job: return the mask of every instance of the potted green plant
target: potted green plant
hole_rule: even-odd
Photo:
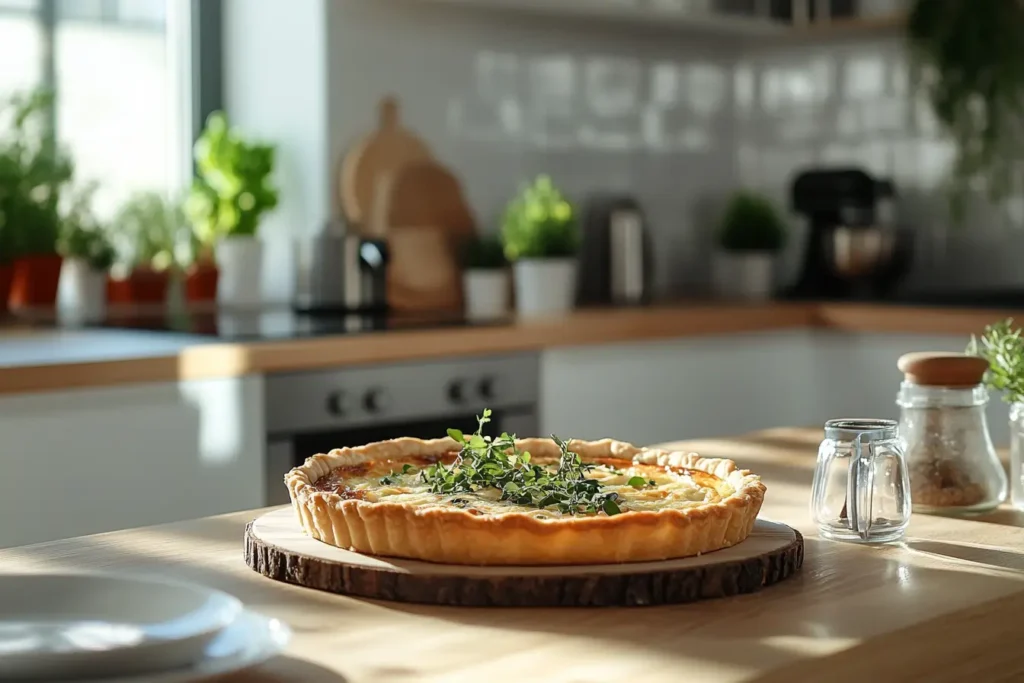
[[[1013,318],[1005,318],[986,327],[981,337],[972,336],[966,350],[968,354],[978,356],[987,360],[990,366],[985,378],[987,388],[1000,393],[1003,401],[1009,404],[1010,448],[1010,498],[1014,507],[1024,510],[1024,331],[1015,323]]]
[[[42,89],[10,98],[0,109],[0,125],[8,130],[0,141],[0,214],[4,229],[0,237],[0,262],[10,263],[10,290],[7,299],[13,308],[51,307],[55,304],[61,267],[61,257],[57,249],[60,225],[59,206],[62,187],[72,179],[73,166],[69,156],[60,150],[47,123],[53,107],[52,94]]]
[[[112,236],[117,254],[117,264],[108,281],[108,296],[111,303],[135,303],[156,304],[165,302],[175,249],[185,227],[184,218],[179,206],[155,192],[142,192],[134,195],[119,209],[112,223]]]
[[[1017,0],[982,2],[975,0],[915,0],[905,25],[915,84],[928,102],[938,124],[954,143],[956,153],[950,179],[950,200],[954,220],[962,221],[970,196],[987,192],[989,202],[997,204],[1020,196],[1024,191],[1024,180],[1019,172],[1019,161],[1024,153],[1024,133],[1020,125],[1024,104],[1024,44],[1024,4]]]
[[[482,320],[500,318],[507,314],[509,309],[510,287],[508,264],[500,236],[492,234],[471,238],[464,243],[461,251],[463,271],[464,306],[467,318],[473,320]]]
[[[572,309],[575,301],[579,236],[574,208],[546,175],[540,175],[507,205],[502,224],[502,237],[506,257],[513,263],[516,305],[517,311],[524,316],[563,314]]]
[[[69,207],[62,215],[59,247],[63,260],[58,293],[58,305],[68,318],[83,322],[93,322],[105,318],[107,294],[107,275],[115,261],[116,253],[104,227],[97,222],[91,210],[91,202],[96,186],[92,184],[70,196]]]
[[[230,128],[226,115],[216,111],[208,119],[202,134],[194,146],[197,176],[186,204],[186,212],[195,232],[197,243],[211,245],[220,274],[217,290],[217,300],[221,305],[246,307],[260,304],[263,248],[257,234],[262,216],[277,206],[278,192],[271,181],[275,158],[275,147],[265,144],[248,142],[236,131]]]
[[[718,250],[714,255],[712,264],[714,288],[718,294],[733,298],[752,300],[762,300],[770,298],[773,293],[777,255],[786,245],[787,227],[772,202],[758,193],[743,190],[735,193],[730,199],[721,220],[716,237]]]

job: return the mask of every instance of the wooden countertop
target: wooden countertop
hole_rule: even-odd
[[[806,536],[805,564],[798,576],[755,594],[673,607],[609,609],[515,609],[447,608],[355,600],[277,583],[252,572],[243,562],[241,540],[245,523],[261,512],[254,511],[0,551],[0,572],[53,571],[81,568],[152,573],[198,581],[236,594],[251,607],[288,621],[296,632],[287,653],[257,670],[227,681],[368,683],[551,682],[690,681],[783,683],[827,681],[831,683],[1024,680],[1024,651],[1019,645],[1020,620],[1024,610],[1024,513],[1006,509],[971,521],[914,515],[906,542],[879,548],[823,541],[810,524],[807,507],[819,430],[784,428],[742,437],[676,444],[712,456],[729,456],[761,474],[768,488],[762,517],[791,524]]]
[[[523,352],[558,347],[805,328],[858,332],[921,333],[947,333],[967,336],[981,331],[986,324],[1015,314],[1009,311],[854,304],[778,303],[757,305],[708,304],[579,311],[567,317],[493,325],[382,332],[243,343],[220,343],[215,340],[181,336],[177,351],[168,351],[169,342],[154,343],[148,353],[137,343],[120,358],[109,350],[97,357],[83,358],[81,354],[53,354],[53,360],[43,360],[38,353],[20,361],[7,348],[11,341],[0,333],[0,395],[124,384],[211,378],[476,354]],[[48,338],[53,332],[20,331],[16,339],[23,347],[35,337]]]

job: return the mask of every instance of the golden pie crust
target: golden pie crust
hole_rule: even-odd
[[[713,502],[654,510],[628,511],[612,516],[602,514],[537,518],[536,511],[517,511],[480,515],[454,505],[421,506],[384,500],[368,501],[317,488],[316,483],[336,471],[382,460],[400,461],[411,458],[437,458],[461,448],[448,437],[430,440],[402,438],[314,455],[284,477],[300,524],[311,537],[332,545],[362,553],[464,565],[574,565],[654,561],[698,555],[738,544],[750,535],[766,491],[758,476],[737,468],[732,460],[701,457],[694,453],[648,449],[609,439],[593,442],[574,440],[568,446],[585,462],[616,460],[626,464],[654,465],[712,475],[722,481],[721,494]],[[517,439],[517,447],[541,458],[558,458],[559,448],[551,439]]]

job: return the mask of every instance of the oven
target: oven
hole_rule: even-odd
[[[486,408],[492,409],[492,421],[486,426],[489,434],[513,433],[522,437],[538,435],[539,359],[535,353],[348,367],[343,369],[267,375],[265,386],[265,417],[267,429],[266,505],[287,504],[289,495],[282,482],[286,472],[316,453],[404,436],[428,439],[444,436],[450,426],[469,433],[477,429],[476,417]]]

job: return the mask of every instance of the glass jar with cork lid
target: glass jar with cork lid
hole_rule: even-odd
[[[919,352],[900,356],[898,367],[904,374],[897,400],[901,413],[899,431],[905,447],[911,487],[911,496],[914,512],[953,514],[985,512],[996,507],[1005,499],[1008,484],[1005,471],[996,453],[989,434],[985,412],[989,399],[988,391],[982,383],[990,364],[985,359],[961,353]]]

